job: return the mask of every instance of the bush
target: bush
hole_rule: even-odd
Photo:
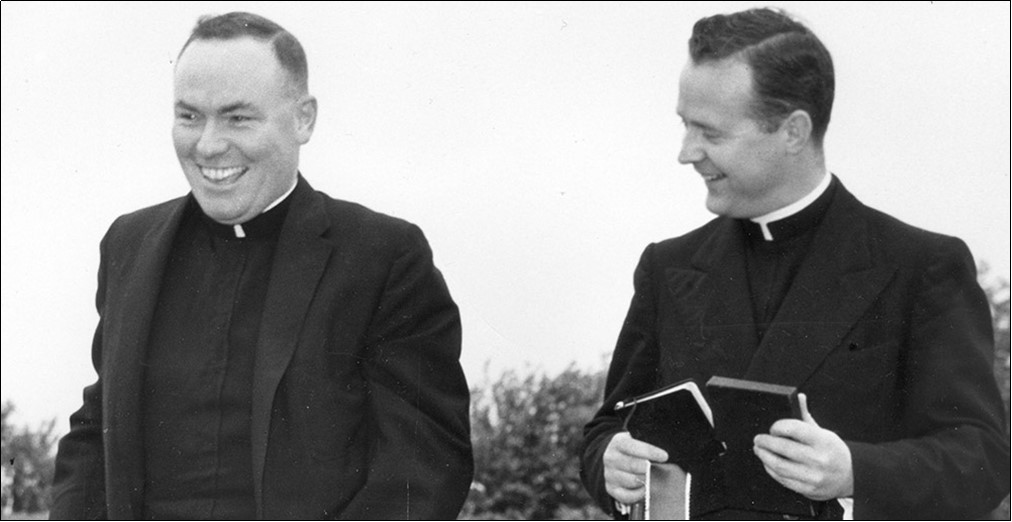
[[[994,375],[1003,399],[1005,408],[1006,436],[1010,430],[1010,343],[1010,282],[998,276],[994,276],[987,265],[982,263],[978,268],[978,279],[986,294],[991,307],[995,345],[993,368]],[[992,513],[997,520],[1010,520],[1010,500],[1008,495],[999,508]]]
[[[595,413],[603,396],[604,371],[585,373],[571,367],[556,377],[540,375],[520,376],[516,371],[508,371],[493,382],[472,390],[471,423],[476,469],[474,483],[460,516],[466,519],[604,519],[608,518],[586,494],[579,479],[579,453],[583,426]],[[1010,377],[1010,299],[1009,282],[991,275],[985,264],[979,270],[979,280],[991,304],[995,339],[994,374],[1005,402],[1007,430],[1008,424]],[[993,514],[1000,519],[1009,520],[1009,498]]]
[[[10,424],[10,416],[16,409],[11,402],[6,402],[2,408],[2,443],[3,475],[2,500],[5,519],[13,513],[36,513],[48,511],[50,500],[49,496],[54,472],[54,451],[57,437],[54,433],[55,420],[47,421],[37,428],[15,427]]]
[[[553,377],[507,371],[494,381],[471,390],[471,422],[476,471],[471,491],[460,514],[464,519],[608,519],[585,492],[579,478],[579,453],[584,424],[591,419],[603,397],[604,371],[584,372],[572,366]],[[2,410],[3,502],[4,518],[10,518],[12,513],[37,513],[47,511],[54,466],[54,420],[35,428],[11,426],[9,415],[14,412],[14,405],[7,401]],[[991,303],[995,337],[994,373],[1004,400],[1008,427],[1010,375],[1010,302],[1009,281],[991,276],[985,264],[980,267],[980,281]],[[1002,506],[993,513],[1000,519],[1009,520],[1009,501],[1007,497]]]
[[[606,515],[598,509],[584,489],[579,477],[579,455],[583,426],[594,414],[603,395],[604,372],[584,373],[572,366],[555,377],[531,374],[523,377],[510,370],[485,387],[472,390],[471,420],[476,472],[472,488],[460,516],[466,519],[608,519]]]

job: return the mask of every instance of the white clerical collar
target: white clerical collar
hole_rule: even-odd
[[[293,181],[289,189],[285,193],[275,200],[262,211],[262,213],[265,213],[273,208],[279,204],[292,193],[295,189],[297,185],[298,177],[296,176]]]
[[[807,207],[812,203],[828,189],[832,176],[825,171],[821,180],[817,186],[809,193],[795,202],[766,214],[750,219],[754,223],[758,224],[766,241],[772,241],[773,237],[768,225],[771,223],[795,214]]]
[[[293,180],[291,187],[282,195],[265,208],[261,213],[262,214],[267,212],[279,204],[293,192],[297,185],[298,179],[297,175]],[[245,238],[246,234],[241,224],[234,224],[233,228],[236,238]]]

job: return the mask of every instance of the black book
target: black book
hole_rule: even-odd
[[[719,459],[724,476],[726,506],[738,509],[786,514],[806,517],[815,515],[817,511],[815,502],[781,485],[767,473],[760,459],[752,452],[754,437],[761,433],[768,433],[773,423],[780,419],[791,418],[802,419],[796,388],[787,386],[715,376],[706,383],[706,389],[714,411],[715,435],[726,447]]]
[[[634,438],[664,449],[669,457],[667,462],[677,464],[690,474],[720,453],[721,448],[714,435],[714,422],[710,407],[697,384],[690,379],[669,385],[640,396],[618,402],[615,406],[615,411],[626,411],[626,428]]]
[[[692,380],[682,381],[616,404],[615,410],[625,412],[627,429],[633,437],[664,449],[669,455],[669,463],[677,464],[691,475],[700,472],[710,478],[716,473],[723,476],[723,498],[699,499],[708,506],[807,516],[816,514],[814,502],[782,486],[767,474],[761,462],[752,451],[754,436],[767,432],[775,421],[785,418],[801,418],[796,388],[753,381],[714,376],[706,384],[706,397]]]

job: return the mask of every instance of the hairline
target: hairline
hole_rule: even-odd
[[[796,111],[804,111],[813,122],[812,142],[821,150],[827,132],[832,110],[834,76],[831,56],[825,45],[810,27],[785,10],[778,8],[766,7],[749,9],[728,15],[716,15],[702,18],[695,23],[689,42],[690,63],[696,65],[721,62],[727,60],[736,60],[747,67],[750,75],[751,95],[749,102],[749,117],[754,120],[767,132],[774,132]],[[821,64],[823,53],[828,66],[830,81],[829,100],[801,97],[791,100],[763,94],[760,89],[757,62],[763,64],[770,47],[780,49],[793,43],[786,41],[796,37],[814,40],[805,44],[812,56]],[[760,40],[726,47],[697,46],[700,24],[722,17],[728,19],[750,14],[772,14],[790,22],[790,29],[768,34]],[[824,73],[817,80],[826,80]],[[816,129],[816,115],[820,120]],[[827,94],[823,89],[819,94]],[[813,113],[806,105],[818,113]],[[764,77],[768,71],[764,68]],[[709,43],[715,42],[707,39]]]
[[[735,62],[745,66],[749,76],[749,86],[748,117],[757,123],[764,132],[769,133],[775,132],[778,123],[774,123],[773,117],[763,115],[761,109],[762,100],[758,92],[754,70],[753,66],[747,56],[748,51],[759,44],[754,44],[722,57],[706,56],[696,58],[690,57],[690,63],[694,66],[699,66]],[[779,123],[786,119],[786,115],[779,118]]]
[[[194,34],[186,41],[177,56],[175,67],[177,67],[185,51],[189,48],[191,44],[197,41],[210,42],[220,42],[237,41],[246,39],[262,43],[269,45],[273,58],[285,76],[286,94],[295,99],[298,99],[309,94],[308,89],[308,85],[304,82],[298,81],[295,74],[284,65],[278,54],[278,50],[276,42],[283,33],[279,32],[267,38],[263,38],[248,34],[241,34],[228,37],[201,37]]]

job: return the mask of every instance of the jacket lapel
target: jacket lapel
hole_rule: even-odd
[[[717,229],[703,244],[693,257],[691,270],[669,269],[666,274],[669,290],[675,302],[675,308],[681,316],[691,361],[683,361],[703,373],[738,377],[744,372],[748,361],[758,342],[753,317],[746,270],[742,231],[735,220],[723,218],[716,222]]]
[[[144,482],[140,403],[143,362],[151,324],[165,267],[177,229],[186,207],[187,198],[179,198],[168,205],[165,213],[157,215],[153,226],[136,245],[126,245],[133,249],[125,255],[107,260],[106,308],[103,320],[104,416],[107,469],[126,470],[107,477],[110,516],[132,518],[141,517],[143,491],[138,485]]]
[[[254,472],[254,492],[259,516],[263,515],[263,477],[266,458],[272,406],[278,386],[295,350],[300,331],[316,289],[331,253],[332,245],[323,235],[330,224],[322,200],[300,176],[276,249],[271,271],[256,351],[252,404],[251,437]]]
[[[808,379],[832,349],[836,347],[874,301],[895,273],[895,266],[874,265],[868,243],[867,223],[861,218],[867,210],[841,184],[813,240],[810,250],[774,320],[746,372],[746,378],[769,382],[799,386]]]

